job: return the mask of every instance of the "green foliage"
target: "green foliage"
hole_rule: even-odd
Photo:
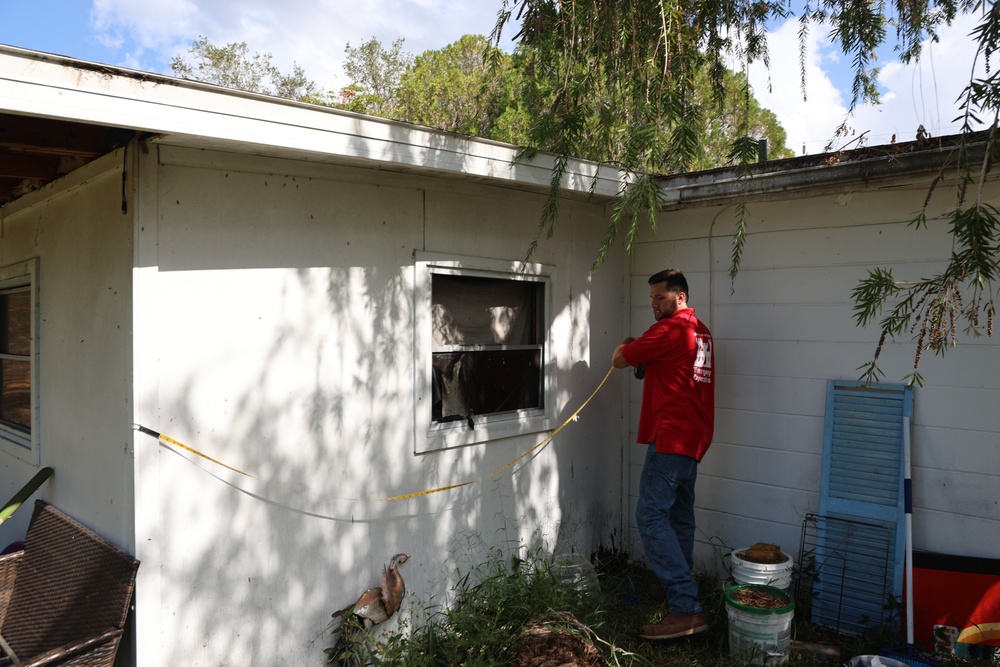
[[[614,3],[603,0],[507,0],[492,37],[495,41],[515,14],[523,22],[516,54],[523,75],[522,104],[531,117],[526,144],[531,147],[607,163],[623,170],[625,183],[595,265],[601,262],[622,229],[627,248],[635,238],[639,215],[654,223],[659,201],[644,174],[660,174],[728,165],[735,159],[757,160],[758,151],[732,150],[735,143],[767,138],[773,157],[790,157],[783,132],[773,114],[761,108],[752,95],[745,75],[729,71],[725,58],[728,51],[737,51],[749,61],[766,57],[764,21],[786,12],[780,3],[759,2],[731,3],[700,0],[671,3],[649,0]],[[545,217],[544,228],[551,234],[553,221]]]
[[[331,105],[338,108],[358,113],[367,113],[368,109],[377,104],[379,100],[373,96],[364,92],[358,84],[351,84],[341,89],[334,99]]]
[[[655,228],[658,200],[641,174],[676,172],[713,166],[700,159],[713,147],[731,145],[727,158],[741,181],[751,178],[754,139],[772,132],[772,145],[785,146],[776,123],[755,104],[745,76],[728,71],[727,63],[736,62],[743,73],[755,62],[769,63],[765,27],[768,20],[787,17],[791,4],[776,0],[505,0],[492,37],[495,41],[515,16],[522,21],[517,50],[525,62],[525,106],[533,115],[528,134],[530,146],[610,163],[626,174],[596,265],[606,257],[619,232],[625,229],[624,249],[631,252],[640,211]],[[1000,213],[980,200],[981,187],[998,153],[996,134],[1000,104],[1000,75],[990,69],[990,57],[1000,48],[1000,5],[969,0],[895,0],[891,2],[843,2],[839,0],[806,0],[799,17],[801,85],[805,85],[805,42],[812,26],[831,26],[830,34],[854,68],[851,111],[860,103],[878,103],[879,49],[893,41],[904,63],[919,58],[923,39],[937,39],[937,30],[961,13],[980,9],[983,18],[972,35],[978,46],[976,61],[986,62],[987,77],[972,78],[961,96],[963,136],[952,162],[943,169],[934,185],[957,173],[958,198],[949,221],[954,246],[949,262],[939,274],[916,281],[896,281],[888,270],[876,269],[854,290],[855,316],[860,327],[875,321],[887,307],[874,358],[860,367],[865,381],[877,381],[882,375],[877,362],[886,340],[909,333],[917,344],[913,371],[905,376],[907,383],[923,383],[918,367],[924,349],[942,355],[955,344],[960,322],[968,335],[992,334],[998,266]],[[748,208],[745,200],[737,204],[730,273],[731,281],[737,277],[748,232]],[[550,236],[555,223],[555,206],[546,207],[541,228]],[[973,150],[983,139],[972,131],[980,122],[990,127],[984,151]],[[927,224],[927,203],[911,223],[918,228]]]
[[[695,101],[703,108],[713,110],[703,119],[698,133],[701,139],[701,147],[692,165],[692,169],[701,170],[733,165],[738,168],[757,162],[760,156],[759,140],[767,140],[767,159],[794,158],[794,152],[786,146],[787,134],[772,111],[762,108],[754,96],[745,74],[726,70],[721,74],[723,86],[721,90],[715,90],[709,77],[711,73],[706,70],[699,74],[695,90]],[[718,94],[721,98],[712,97]]]
[[[461,133],[479,135],[524,146],[517,159],[528,159],[542,149],[556,154],[547,201],[527,253],[530,258],[541,239],[553,236],[558,214],[558,198],[570,155],[614,166],[622,174],[621,187],[594,268],[604,261],[621,235],[626,252],[632,252],[642,219],[655,230],[661,197],[655,174],[733,165],[741,182],[752,177],[749,167],[759,158],[758,139],[767,138],[771,157],[790,157],[782,127],[755,101],[745,73],[752,62],[768,62],[765,22],[789,15],[787,3],[777,0],[505,0],[490,39],[469,35],[438,51],[428,51],[415,60],[402,51],[402,38],[387,49],[374,37],[355,49],[348,44],[346,70],[351,81],[332,104],[348,110],[402,119]],[[857,325],[879,324],[880,338],[872,359],[859,367],[864,381],[874,382],[883,376],[877,361],[886,341],[909,334],[917,345],[913,371],[905,376],[907,383],[923,383],[918,367],[924,349],[942,355],[957,343],[958,329],[971,336],[992,335],[1000,252],[1000,212],[980,200],[981,187],[1000,151],[996,135],[1000,119],[1000,73],[990,70],[990,57],[1000,49],[1000,5],[969,0],[896,0],[890,3],[845,3],[840,0],[808,0],[799,17],[801,85],[805,84],[804,44],[810,28],[818,23],[833,26],[831,34],[855,67],[851,110],[860,102],[878,102],[876,50],[893,38],[904,63],[919,57],[921,42],[961,13],[979,9],[983,17],[970,37],[978,43],[975,64],[985,61],[987,76],[970,79],[960,98],[963,140],[928,192],[923,209],[910,222],[916,229],[928,225],[928,204],[936,186],[957,173],[957,199],[948,221],[954,247],[945,269],[927,279],[898,281],[889,269],[874,268],[853,292]],[[271,54],[250,54],[245,42],[218,47],[200,36],[186,56],[176,55],[170,66],[177,75],[229,87],[317,103],[328,103],[297,65],[285,75],[271,63]],[[730,276],[735,282],[750,226],[746,200],[736,205]],[[505,54],[494,45],[515,16],[522,22],[514,54]],[[991,128],[984,136],[973,132],[982,123]],[[741,73],[727,69],[729,62],[740,63]]]
[[[414,123],[475,136],[490,136],[495,121],[496,108],[492,103],[503,83],[506,59],[497,47],[492,45],[482,36],[467,35],[440,50],[430,50],[417,57],[402,76],[400,83],[398,117]],[[487,76],[493,62],[498,76]]]
[[[193,44],[186,55],[175,55],[171,62],[171,69],[175,75],[244,91],[271,95],[288,99],[318,103],[322,102],[316,84],[307,78],[302,68],[295,63],[291,74],[283,74],[272,62],[271,53],[250,55],[246,42],[231,43],[221,47],[213,45],[207,37],[201,36]]]
[[[727,613],[723,587],[713,575],[697,573],[700,604],[710,623],[708,632],[663,643],[638,638],[639,625],[660,620],[665,606],[646,597],[647,586],[655,579],[647,568],[630,564],[624,554],[601,551],[594,560],[602,588],[597,597],[585,597],[557,582],[549,571],[548,560],[538,552],[522,559],[493,549],[485,562],[460,578],[453,603],[446,609],[434,609],[427,619],[414,617],[394,630],[367,634],[341,664],[406,667],[487,666],[513,664],[523,629],[530,623],[544,618],[548,625],[587,640],[600,651],[607,665],[618,667],[649,667],[653,665],[685,665],[705,667],[729,667],[735,663],[729,654]],[[899,644],[899,632],[877,627],[863,637],[841,636],[809,624],[802,607],[796,610],[794,633],[797,638],[837,646],[844,657],[876,653],[880,648]],[[793,653],[788,662],[801,667],[823,667],[830,659],[805,653]]]
[[[880,338],[872,359],[861,367],[862,381],[875,382],[882,375],[877,363],[886,340],[908,334],[917,341],[913,369],[904,379],[910,384],[924,384],[919,369],[922,353],[928,349],[941,356],[957,345],[959,326],[967,337],[992,336],[996,309],[994,284],[1000,277],[1000,211],[977,198],[971,202],[965,201],[971,184],[977,196],[986,170],[1000,153],[996,140],[996,124],[995,120],[982,154],[974,160],[966,140],[957,149],[959,176],[957,191],[959,198],[949,217],[949,232],[954,244],[950,258],[941,272],[928,278],[915,281],[896,280],[891,269],[873,268],[852,292],[856,324],[863,327],[878,321]],[[910,223],[916,227],[926,226],[927,197],[924,208]],[[895,303],[885,316],[879,318],[890,301]]]
[[[383,634],[377,641],[357,642],[349,658],[359,664],[403,666],[458,665],[488,665],[509,664],[513,647],[521,631],[528,622],[553,610],[569,610],[597,627],[601,625],[596,603],[555,580],[550,571],[547,559],[540,553],[522,559],[495,549],[489,552],[487,562],[464,574],[458,582],[452,607],[434,614],[411,632],[406,628],[394,635]]]
[[[686,74],[690,97],[665,88],[661,106],[672,115],[649,115],[645,101],[626,113],[619,104],[627,94],[647,94],[648,82],[618,77],[601,58],[577,64],[546,43],[522,43],[512,55],[505,54],[484,37],[467,35],[443,49],[428,51],[417,58],[402,77],[395,118],[460,133],[481,136],[524,146],[519,159],[531,157],[540,149],[557,154],[550,181],[549,197],[543,208],[538,230],[528,246],[528,258],[533,254],[542,238],[551,238],[558,215],[558,198],[568,156],[621,166],[626,174],[619,203],[594,266],[602,262],[622,229],[630,250],[643,216],[653,225],[659,205],[658,190],[652,175],[680,168],[710,168],[733,162],[732,143],[750,133],[768,140],[774,157],[792,156],[785,146],[785,134],[772,112],[761,108],[752,95],[744,75],[731,72],[717,62],[714,70],[704,61]],[[751,160],[758,159],[756,140]],[[667,126],[662,123],[668,117],[676,119]]]
[[[398,37],[387,50],[375,36],[353,49],[348,42],[345,49],[346,57],[344,68],[351,83],[341,91],[335,105],[359,112],[385,117],[393,117],[397,108],[401,77],[410,65],[413,56],[402,50],[404,39]]]
[[[620,198],[612,213],[612,218],[592,268],[596,270],[609,253],[620,230],[624,228],[625,233],[624,244],[627,253],[632,253],[643,213],[652,228],[656,230],[656,213],[659,207],[660,190],[658,180],[653,174],[640,172],[632,175],[632,180],[624,182],[620,192]]]
[[[538,49],[521,44],[512,55],[504,53],[485,37],[467,35],[451,45],[423,53],[402,76],[396,118],[441,129],[504,141],[538,150],[559,152],[562,145],[567,155],[611,163],[622,163],[619,153],[641,156],[658,130],[653,122],[630,126],[601,90],[590,85],[594,79],[589,71],[581,71],[579,80],[567,80],[561,75],[559,62],[546,62]],[[762,109],[750,93],[745,77],[725,69],[710,73],[706,68],[696,73],[693,83],[698,107],[713,108],[713,114],[691,113],[691,123],[680,122],[672,133],[671,145],[693,156],[692,168],[709,168],[724,165],[735,132],[747,129],[770,142],[774,157],[789,157],[792,153],[785,146],[785,134],[772,112]],[[645,158],[652,168],[671,148],[666,144]],[[718,100],[709,80],[714,77],[721,81]],[[552,107],[563,108],[565,113],[551,114]]]
[[[856,323],[862,327],[879,321],[880,337],[872,359],[860,367],[863,382],[877,382],[882,375],[877,362],[886,341],[908,334],[915,343],[913,370],[903,377],[908,384],[924,384],[919,369],[923,351],[930,350],[941,356],[957,345],[959,328],[968,337],[992,336],[996,307],[997,282],[1000,277],[1000,211],[981,200],[981,188],[988,172],[1000,154],[997,133],[1000,116],[1000,78],[994,73],[983,79],[973,79],[959,98],[962,109],[962,136],[952,158],[942,169],[929,190],[922,209],[910,222],[917,229],[927,226],[927,209],[934,190],[952,171],[956,173],[956,202],[949,215],[949,230],[953,245],[949,261],[939,273],[916,281],[897,280],[890,269],[874,268],[852,293]],[[1000,46],[1000,6],[992,4],[971,35],[977,42],[976,60],[989,58]],[[983,134],[973,133],[974,124],[988,119],[989,129]],[[891,302],[888,313],[878,319]],[[909,56],[918,54],[912,47]]]
[[[928,349],[941,356],[957,344],[958,329],[964,323],[963,334],[971,336],[992,335],[995,310],[993,283],[1000,277],[1000,211],[991,206],[978,202],[970,206],[959,205],[952,211],[950,229],[955,245],[951,258],[941,273],[919,281],[902,281],[895,279],[891,269],[877,268],[869,270],[868,277],[859,282],[852,293],[856,324],[863,327],[877,321],[889,301],[895,301],[893,307],[879,321],[880,339],[872,359],[860,368],[863,382],[876,383],[882,375],[877,363],[886,340],[908,334],[915,337],[916,347],[913,369],[904,379],[910,384],[924,384],[919,369],[922,353]]]
[[[756,137],[768,139],[772,157],[789,157],[784,132],[771,112],[761,108],[753,97],[745,76],[726,69],[720,61],[698,57],[690,70],[678,70],[682,87],[661,87],[655,114],[645,102],[623,107],[620,103],[634,95],[650,96],[650,81],[618,76],[615,62],[599,58],[576,64],[546,40],[520,46],[512,55],[505,54],[485,37],[468,35],[442,49],[427,51],[415,59],[403,51],[402,38],[386,49],[375,36],[355,48],[347,44],[345,69],[351,82],[330,101],[322,100],[297,66],[292,75],[284,76],[270,64],[270,54],[250,56],[245,42],[218,49],[203,37],[190,49],[197,59],[196,68],[177,55],[174,60],[174,72],[221,85],[332,105],[350,111],[394,118],[459,133],[485,137],[524,146],[522,159],[544,149],[557,155],[538,230],[526,253],[530,258],[542,238],[552,237],[558,215],[558,199],[568,157],[579,157],[622,167],[624,176],[620,200],[594,265],[595,269],[606,257],[622,229],[628,251],[632,250],[643,217],[654,227],[660,194],[653,175],[682,168],[705,169],[733,163],[733,159],[757,160]],[[633,64],[647,62],[640,53],[630,51]],[[738,147],[752,145],[750,152]]]
[[[748,211],[745,199],[741,199],[736,206],[736,227],[733,237],[730,271],[731,291],[735,291],[735,282],[740,266],[748,229]],[[758,143],[753,141],[748,135],[734,141],[730,157],[737,165],[736,170],[738,179],[743,182],[751,176],[749,165],[759,154],[760,148]]]

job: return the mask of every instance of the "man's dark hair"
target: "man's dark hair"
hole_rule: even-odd
[[[676,269],[665,269],[651,276],[648,280],[648,284],[652,285],[660,283],[666,283],[666,287],[668,291],[684,292],[690,300],[690,295],[686,279],[681,271]]]

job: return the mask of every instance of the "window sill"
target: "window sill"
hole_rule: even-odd
[[[425,434],[423,452],[454,448],[547,431],[551,429],[552,421],[541,409],[527,414],[508,417],[492,416],[488,418],[473,418],[473,427],[469,428],[468,422],[464,420],[432,424]]]

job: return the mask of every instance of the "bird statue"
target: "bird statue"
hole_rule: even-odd
[[[384,567],[381,576],[381,587],[374,587],[363,592],[356,602],[331,614],[334,619],[340,619],[339,636],[333,647],[326,649],[328,656],[328,664],[339,662],[343,663],[351,645],[355,644],[359,633],[385,621],[393,615],[399,608],[405,595],[405,582],[397,567],[410,559],[406,553],[398,553],[391,558],[388,567]]]

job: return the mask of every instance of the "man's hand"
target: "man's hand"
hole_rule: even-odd
[[[623,342],[616,347],[613,354],[612,363],[614,368],[627,368],[630,364],[625,359],[621,352],[621,349],[623,345],[633,342],[635,339],[631,337],[626,337]]]

